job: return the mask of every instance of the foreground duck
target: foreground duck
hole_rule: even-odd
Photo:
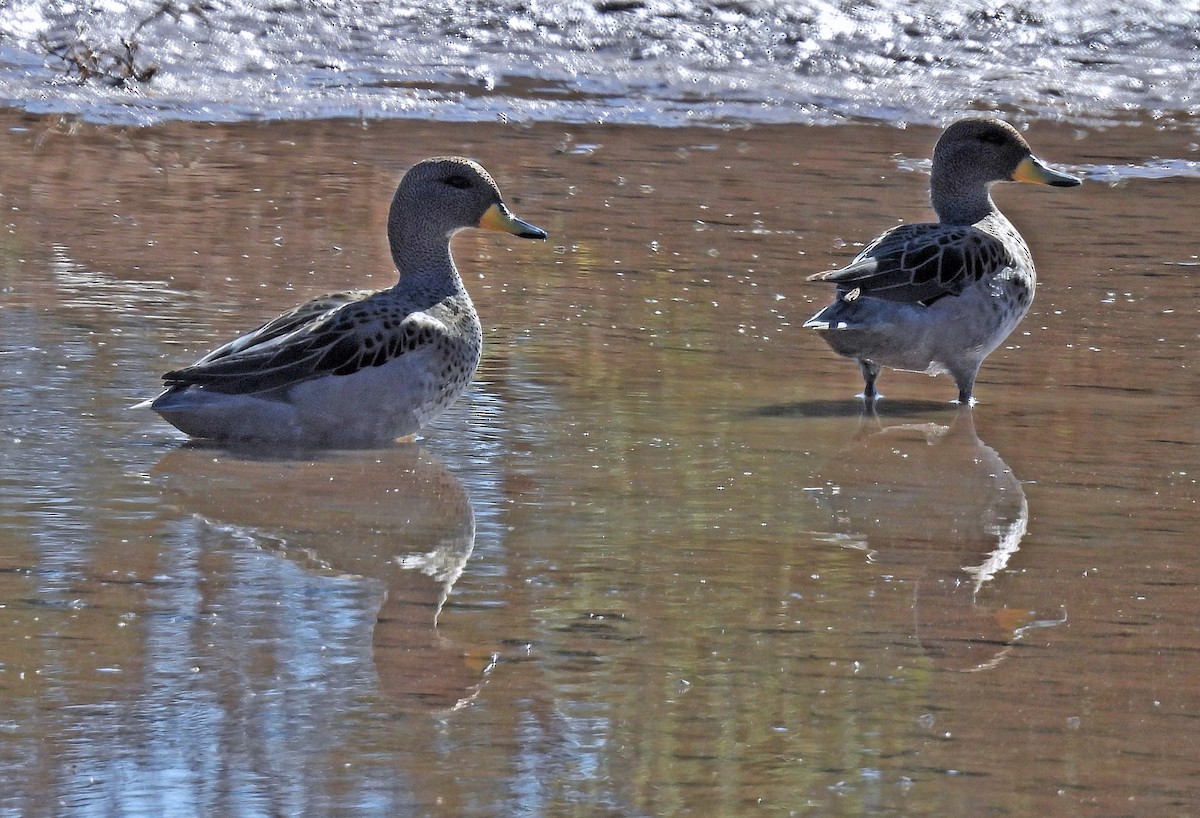
[[[1016,181],[1064,187],[1080,185],[1079,179],[1053,170],[1034,157],[1025,139],[1008,123],[974,117],[956,122],[944,131],[935,148],[931,176],[931,202],[940,222],[901,225],[876,238],[847,267],[814,275],[809,280],[836,283],[836,299],[806,322],[805,327],[816,329],[835,352],[858,361],[865,384],[863,400],[871,404],[877,396],[876,383],[881,367],[936,374],[950,373],[958,388],[958,403],[970,405],[976,376],[984,358],[1002,343],[1027,313],[1034,296],[1036,276],[1030,251],[1019,233],[994,205],[988,188],[997,181]]]
[[[424,160],[406,172],[392,200],[387,227],[392,257],[399,272],[398,284],[387,290],[335,293],[309,301],[207,354],[192,365],[163,375],[167,390],[144,404],[189,436],[229,442],[252,442],[331,447],[374,446],[412,435],[448,408],[467,387],[481,358],[482,334],[478,316],[452,259],[448,242],[461,229],[477,227],[505,232],[524,238],[546,239],[546,232],[513,216],[503,202],[497,184],[479,164],[465,158],[445,157]]]

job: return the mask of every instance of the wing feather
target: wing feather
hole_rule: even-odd
[[[168,387],[202,386],[206,389],[229,394],[250,394],[282,389],[311,378],[327,375],[348,375],[368,367],[381,365],[396,357],[430,343],[448,331],[444,324],[424,311],[404,316],[398,308],[377,302],[368,294],[359,292],[325,296],[306,303],[206,355],[193,365],[163,375]]]
[[[862,251],[851,264],[841,269],[815,274],[808,280],[832,282],[838,284],[840,297],[868,296],[897,302],[929,304],[944,296],[957,296],[972,282],[997,273],[1015,262],[1000,240],[973,226],[952,226],[930,223],[903,225],[883,234]]]

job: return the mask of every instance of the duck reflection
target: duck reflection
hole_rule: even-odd
[[[407,708],[444,710],[461,707],[476,696],[493,661],[490,654],[465,649],[442,637],[437,628],[439,614],[471,554],[475,539],[475,518],[467,493],[458,479],[437,460],[414,444],[370,453],[331,453],[316,461],[299,459],[280,460],[249,450],[236,452],[186,445],[166,455],[154,470],[165,486],[164,498],[215,523],[258,533],[254,539],[319,572],[367,577],[382,583],[385,589],[372,634],[373,656],[381,691],[392,701]]]
[[[939,668],[975,672],[992,667],[1007,655],[1016,639],[1031,628],[1058,624],[1060,619],[1040,620],[1035,612],[988,601],[998,595],[992,583],[1017,553],[1028,526],[1029,510],[1023,486],[997,452],[977,437],[971,408],[961,407],[949,426],[933,423],[884,426],[873,412],[864,413],[856,436],[822,475],[825,489],[820,495],[833,521],[833,542],[863,550],[872,564],[914,584],[913,611],[917,640]]]

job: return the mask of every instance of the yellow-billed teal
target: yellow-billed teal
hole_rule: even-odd
[[[995,206],[988,188],[997,181],[1019,181],[1063,187],[1080,185],[1079,179],[1053,170],[1034,157],[1025,139],[1012,126],[994,119],[970,118],[953,123],[941,136],[934,151],[931,180],[931,202],[940,222],[901,225],[876,238],[847,267],[814,275],[809,280],[836,283],[836,299],[803,325],[817,330],[834,351],[859,363],[865,384],[863,399],[869,403],[877,397],[875,382],[882,366],[933,375],[948,373],[956,380],[959,403],[973,404],[972,390],[981,363],[1012,331],[1027,313],[1035,294],[1036,276],[1030,251],[1019,233]]]
[[[464,228],[477,227],[506,232],[523,238],[546,239],[546,232],[511,215],[493,178],[477,163],[461,157],[439,157],[420,161],[405,174],[392,200],[387,226],[392,257],[399,272],[399,281],[391,289],[337,293],[314,298],[206,355],[192,365],[163,375],[167,390],[144,404],[191,437],[220,440],[330,447],[374,446],[413,434],[449,407],[467,387],[481,358],[482,334],[479,319],[450,254],[450,238]]]

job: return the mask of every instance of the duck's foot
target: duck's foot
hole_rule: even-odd
[[[860,371],[864,380],[864,391],[858,395],[864,402],[864,404],[872,404],[877,400],[883,397],[876,389],[876,380],[881,370],[881,366],[869,360],[859,360]]]

